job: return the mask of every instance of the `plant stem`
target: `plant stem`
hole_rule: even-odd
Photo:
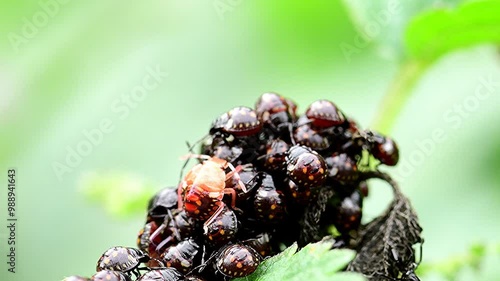
[[[373,126],[375,129],[384,134],[388,134],[392,130],[397,118],[408,101],[413,91],[414,87],[425,71],[431,64],[432,62],[413,59],[410,59],[403,63],[392,82],[387,93],[383,99],[378,111],[379,113],[376,117]]]
[[[375,171],[368,171],[361,174],[361,178],[362,180],[366,180],[374,178],[380,179],[386,181],[391,187],[395,196],[402,196],[401,190],[400,190],[399,186],[396,181],[392,179],[392,177],[388,174],[384,172],[377,170],[373,170]]]

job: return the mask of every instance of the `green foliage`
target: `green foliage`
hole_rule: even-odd
[[[464,4],[454,10],[442,9],[444,10],[433,10],[422,14],[418,16],[411,22],[406,31],[405,36],[405,43],[409,56],[421,60],[432,61],[447,53],[457,49],[480,43],[495,43],[500,44],[500,1],[496,0],[484,0],[482,1],[475,1]]]
[[[450,281],[455,280],[460,281],[464,280],[489,281],[500,280],[500,250],[500,245],[491,245],[477,244],[470,247],[469,251],[465,255],[456,256],[440,262],[434,263],[423,263],[418,269],[418,273],[423,276],[423,280]]]
[[[281,253],[264,261],[257,269],[254,273],[246,277],[234,279],[240,281],[269,281],[273,280],[296,281],[302,280],[329,281],[361,281],[366,279],[361,275],[350,272],[339,272],[354,258],[355,252],[348,250],[330,250],[333,243],[326,241],[310,244],[297,252],[297,244],[291,246]]]
[[[402,59],[405,55],[404,40],[403,42],[405,28],[410,20],[415,16],[434,7],[446,6],[451,7],[455,6],[460,0],[432,0],[410,1],[378,0],[344,0],[343,2],[347,7],[349,13],[358,31],[365,41],[374,43],[378,53],[385,57]]]
[[[479,43],[500,43],[500,1],[494,0],[467,1],[455,9],[456,5],[462,1],[454,0],[438,1],[434,0],[403,2],[388,0],[379,0],[369,1],[355,0],[344,2],[361,36],[368,42],[373,42],[380,49],[396,53],[401,58],[408,57],[420,60],[433,60],[453,50]]]
[[[134,214],[144,214],[148,201],[154,193],[155,190],[154,185],[142,179],[126,174],[112,173],[104,174],[90,173],[83,176],[80,181],[80,190],[88,200],[100,204],[112,216],[120,218],[127,218]]]
[[[500,1],[496,0],[470,1],[453,10],[445,9],[434,9],[416,16],[409,24],[405,32],[406,57],[405,61],[401,66],[382,103],[381,113],[375,123],[375,127],[384,133],[388,133],[392,128],[396,119],[409,99],[414,87],[425,72],[437,59],[446,54],[461,48],[483,43],[489,43],[500,44]]]

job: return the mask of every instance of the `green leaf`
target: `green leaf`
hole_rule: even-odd
[[[406,31],[405,40],[409,56],[421,60],[432,61],[449,52],[461,48],[482,43],[500,43],[500,1],[496,0],[484,0],[465,3],[454,10],[435,10],[427,12],[415,18],[409,25]]]
[[[481,0],[480,1],[468,2],[453,10],[445,9],[438,9],[426,12],[418,16],[411,21],[405,32],[405,42],[407,54],[406,61],[402,64],[382,102],[379,110],[380,114],[376,119],[373,126],[383,133],[389,133],[402,110],[410,98],[414,87],[432,64],[443,55],[461,48],[483,43],[489,43],[500,44],[500,0]]]
[[[351,18],[364,42],[372,42],[377,49],[378,53],[384,57],[392,58],[395,57],[400,58],[404,56],[405,52],[405,48],[403,40],[406,26],[413,17],[424,11],[437,6],[442,6],[453,7],[461,0],[435,0],[405,1],[405,2],[390,0],[344,0],[343,2],[346,7]]]
[[[280,254],[265,260],[257,269],[254,273],[246,277],[235,279],[241,281],[269,281],[273,280],[294,281],[305,280],[309,279],[317,281],[327,280],[340,281],[358,281],[367,280],[361,275],[356,273],[346,272],[340,272],[354,257],[355,253],[350,250],[331,250],[332,242],[320,242],[308,245],[298,252],[296,252],[298,247],[295,243]]]
[[[93,173],[83,175],[80,181],[80,190],[89,201],[102,205],[107,212],[114,217],[123,218],[127,218],[135,214],[144,214],[149,200],[154,194],[155,190],[155,185],[148,182],[138,177],[126,174],[114,173],[101,174]]]

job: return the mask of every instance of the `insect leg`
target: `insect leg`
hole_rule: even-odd
[[[225,205],[221,200],[218,208],[210,218],[206,221],[205,222],[203,226],[204,233],[207,233],[208,231],[208,225],[210,225],[221,212],[222,212]]]

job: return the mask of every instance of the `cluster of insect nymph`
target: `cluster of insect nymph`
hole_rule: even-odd
[[[297,115],[297,105],[291,100],[276,93],[265,93],[259,97],[254,107],[239,106],[231,109],[214,120],[208,134],[197,143],[202,148],[196,154],[192,145],[184,158],[187,162],[191,159],[198,162],[188,170],[184,168],[178,185],[159,190],[151,199],[147,208],[147,220],[137,236],[137,248],[125,247],[113,247],[105,251],[97,262],[96,273],[89,279],[76,276],[66,277],[65,281],[88,280],[125,281],[130,280],[224,280],[251,275],[263,260],[276,254],[294,243],[304,246],[328,236],[334,236],[336,248],[352,248],[361,222],[363,200],[368,194],[368,186],[362,172],[370,166],[366,159],[381,165],[395,166],[400,158],[395,141],[372,130],[362,130],[354,120],[348,117],[330,100],[318,100],[311,103],[303,115]],[[399,280],[414,280],[414,264],[394,259],[401,265],[399,277],[386,279]]]

